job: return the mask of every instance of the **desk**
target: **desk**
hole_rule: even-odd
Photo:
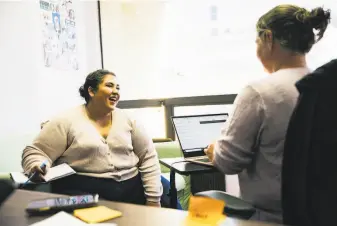
[[[187,215],[187,212],[178,210],[150,207],[115,202],[105,201],[99,201],[99,204],[121,211],[124,215],[108,222],[115,223],[119,226],[129,226],[133,225],[142,226],[181,226]],[[25,214],[25,208],[30,201],[38,199],[42,199],[62,196],[62,195],[22,190],[16,190],[13,194],[0,208],[0,226],[27,226],[44,219],[48,217],[27,217]],[[278,226],[276,225],[259,223],[248,221],[235,220],[228,217],[224,221],[220,226]]]
[[[175,183],[175,174],[176,172],[183,175],[189,175],[199,173],[203,173],[216,172],[217,170],[215,167],[198,164],[197,164],[190,162],[184,161],[184,158],[164,158],[159,160],[161,164],[165,166],[170,169],[170,207],[176,209],[177,209],[177,191]]]

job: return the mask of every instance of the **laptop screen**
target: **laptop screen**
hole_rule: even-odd
[[[172,121],[179,141],[182,149],[184,152],[188,152],[201,151],[214,141],[219,137],[224,124],[228,117],[227,113],[222,114],[203,115],[189,116],[176,116],[172,117]]]

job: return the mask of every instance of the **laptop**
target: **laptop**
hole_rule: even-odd
[[[224,124],[228,118],[228,113],[222,113],[220,114],[213,114],[182,116],[175,116],[171,117],[172,123],[178,139],[184,158],[187,161],[205,165],[212,165],[211,161],[207,157],[204,152],[204,149],[208,147],[212,143],[220,136]]]

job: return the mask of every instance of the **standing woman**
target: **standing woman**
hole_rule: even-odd
[[[252,219],[263,221],[282,223],[281,186],[281,176],[284,142],[289,121],[297,101],[298,93],[295,83],[309,73],[306,59],[306,55],[315,43],[321,39],[330,21],[330,12],[319,7],[310,11],[294,5],[279,5],[260,17],[257,23],[257,36],[256,40],[257,48],[257,56],[270,76],[247,85],[238,95],[234,103],[234,111],[226,123],[220,138],[205,151],[215,166],[225,174],[238,174],[241,193],[243,199],[252,203],[258,209]],[[317,37],[313,31],[317,30]]]
[[[44,125],[40,133],[32,143],[23,150],[22,159],[22,165],[25,171],[31,175],[37,171],[35,181],[41,180],[49,167],[65,163],[69,164],[78,174],[72,175],[52,182],[52,191],[56,193],[68,194],[97,193],[103,198],[108,200],[138,204],[144,204],[152,206],[160,206],[160,201],[162,190],[158,157],[151,138],[146,135],[144,128],[131,118],[122,110],[116,107],[120,96],[119,91],[120,87],[114,73],[106,70],[97,70],[88,75],[83,86],[79,88],[80,95],[84,98],[86,103],[62,113]],[[40,168],[41,163],[45,160],[49,161],[45,170]]]

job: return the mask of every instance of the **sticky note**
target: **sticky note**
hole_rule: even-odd
[[[91,224],[93,223],[97,223],[105,221],[118,217],[122,216],[122,213],[119,211],[114,210],[104,206],[98,206],[96,207],[95,207],[80,209],[74,211],[74,216],[75,216],[83,221]]]
[[[205,197],[201,197],[191,196],[189,203],[188,215],[185,222],[185,225],[215,225],[219,223],[221,221],[225,219],[225,215],[224,217],[223,212],[225,206],[225,202],[221,200],[218,200]]]

